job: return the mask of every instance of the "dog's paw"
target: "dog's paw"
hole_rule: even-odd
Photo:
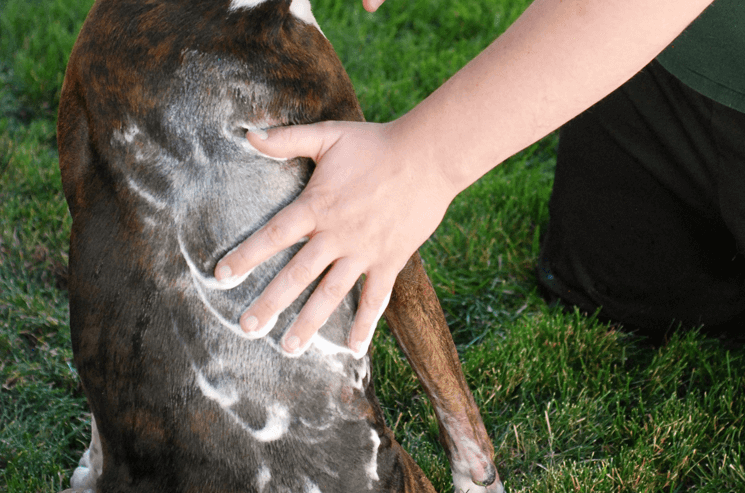
[[[70,481],[71,489],[67,490],[61,493],[96,493],[96,483],[102,472],[103,459],[100,441],[94,417],[92,421],[92,437],[90,445],[81,458],[78,467],[76,468]]]
[[[100,470],[98,471],[92,466],[91,453],[90,447],[82,456],[78,466],[75,470],[71,479],[70,482],[72,489],[67,491],[74,493],[95,493],[95,487],[96,481],[100,475]]]
[[[479,446],[476,441],[468,440],[464,437],[461,437],[460,447],[455,449],[451,459],[451,470],[455,493],[503,493],[504,489],[495,466],[490,458],[490,454]]]
[[[504,493],[504,488],[500,480],[498,480],[487,486],[481,486],[473,483],[470,477],[464,476],[459,477],[454,477],[454,493]]]

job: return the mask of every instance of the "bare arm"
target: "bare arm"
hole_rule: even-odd
[[[432,162],[437,162],[449,180],[461,191],[498,163],[556,129],[620,86],[647,64],[710,4],[712,0],[536,0],[510,28],[477,57],[418,106],[398,121],[403,149],[420,150],[422,146],[411,146],[415,142],[427,142]]]
[[[286,350],[297,353],[307,347],[309,340],[362,273],[367,275],[360,305],[350,339],[350,346],[362,355],[396,277],[414,251],[433,233],[453,197],[499,163],[552,131],[613,91],[647,64],[710,4],[712,0],[536,0],[502,36],[413,110],[389,124],[328,123],[271,130],[267,141],[249,135],[250,141],[262,152],[279,157],[310,156],[318,165],[303,194],[220,263],[215,273],[218,279],[243,273],[304,236],[311,238],[240,320],[244,330],[259,330],[276,313],[290,304],[328,265],[333,265],[282,342]],[[380,0],[365,0],[368,10],[376,9]]]

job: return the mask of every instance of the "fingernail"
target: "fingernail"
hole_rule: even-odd
[[[221,281],[229,278],[232,277],[232,269],[227,265],[223,265],[218,268],[218,269],[216,273],[216,277],[218,281]]]
[[[246,332],[252,332],[258,329],[258,321],[257,317],[253,316],[249,316],[241,319],[241,328]]]
[[[249,132],[257,136],[260,140],[264,141],[268,139],[268,134],[265,130],[261,129],[253,129],[249,131]]]
[[[351,342],[350,343],[350,349],[355,353],[360,353],[362,349],[362,346],[363,342],[361,341],[353,341]]]
[[[286,351],[291,353],[295,353],[300,347],[301,340],[295,335],[291,335],[284,339],[283,346]]]

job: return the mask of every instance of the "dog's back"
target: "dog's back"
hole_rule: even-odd
[[[238,327],[238,317],[299,247],[292,248],[261,265],[238,287],[222,290],[211,275],[217,261],[298,194],[313,170],[310,159],[280,161],[261,156],[245,140],[245,130],[324,120],[360,120],[362,116],[351,85],[331,47],[300,0],[269,0],[252,7],[236,0],[144,1],[99,0],[89,15],[71,57],[60,106],[60,158],[65,192],[73,218],[70,258],[70,314],[75,359],[99,430],[105,463],[97,489],[108,492],[235,491],[333,492],[403,490],[406,457],[387,431],[370,386],[369,358],[355,359],[344,345],[356,307],[357,289],[348,296],[301,358],[287,358],[277,343],[307,297],[308,291],[280,315],[274,330],[265,339],[249,340]]]

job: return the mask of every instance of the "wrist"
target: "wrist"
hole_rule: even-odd
[[[470,184],[456,173],[452,173],[452,168],[457,167],[453,161],[453,155],[449,152],[442,152],[432,135],[427,134],[426,127],[419,124],[413,119],[409,119],[405,116],[391,122],[384,124],[384,131],[390,146],[390,151],[399,166],[405,169],[406,174],[432,194],[434,200],[445,202],[445,209],[455,197]]]
[[[448,204],[460,193],[476,181],[484,174],[499,164],[500,160],[494,159],[494,146],[490,145],[486,146],[475,143],[469,129],[452,125],[442,119],[429,114],[432,101],[429,98],[408,113],[386,125],[395,155],[418,173],[426,175],[433,186],[437,188],[439,194],[448,200]]]

